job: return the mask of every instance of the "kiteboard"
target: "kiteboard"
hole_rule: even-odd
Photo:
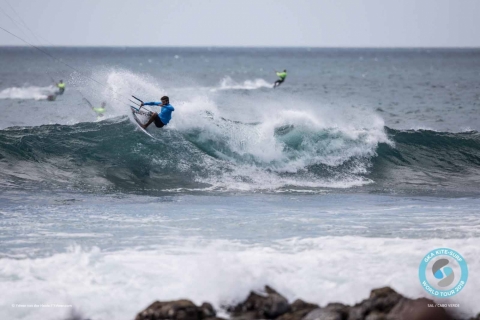
[[[138,117],[139,116],[148,116],[148,113],[141,111],[138,108],[131,106],[130,105],[133,118],[135,121],[135,123],[140,130],[149,136],[153,138],[154,138],[147,130],[142,127],[143,123],[142,122]]]

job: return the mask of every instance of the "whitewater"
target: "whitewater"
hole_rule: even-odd
[[[28,48],[0,48],[0,69],[14,77],[0,74],[0,192],[0,319],[63,319],[78,313],[89,319],[128,319],[155,300],[190,298],[196,303],[211,301],[217,309],[243,298],[250,290],[272,285],[292,301],[299,297],[321,305],[332,302],[355,303],[365,298],[372,288],[388,285],[407,297],[430,297],[418,281],[418,267],[423,256],[433,248],[449,247],[463,254],[471,271],[465,289],[447,302],[460,304],[459,315],[472,316],[480,312],[475,291],[479,287],[480,249],[480,138],[478,121],[480,56],[479,50],[382,50],[219,48],[50,48],[51,52],[83,71],[83,75],[62,66],[38,63],[43,58]],[[175,108],[172,120],[164,129],[150,128],[154,140],[137,129],[128,110],[132,94],[146,101],[157,101],[166,94]],[[68,83],[65,94],[50,102],[43,94],[51,88],[51,74]],[[273,91],[274,68],[290,70],[286,81]],[[71,308],[13,308],[15,304],[63,304]],[[97,106],[106,101],[105,117],[98,118],[84,99]],[[13,56],[15,63],[4,63]]]

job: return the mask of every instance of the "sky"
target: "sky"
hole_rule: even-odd
[[[231,0],[138,0],[134,1],[122,0],[0,0],[0,26],[36,45],[85,46],[224,46],[309,47],[480,47],[480,0]],[[0,45],[25,45],[20,41],[0,29]]]

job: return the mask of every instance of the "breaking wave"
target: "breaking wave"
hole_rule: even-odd
[[[30,186],[35,185],[78,188],[90,190],[155,191],[186,189],[223,190],[275,190],[315,188],[349,188],[367,185],[381,186],[430,188],[477,185],[480,180],[480,136],[477,132],[447,133],[428,131],[401,131],[385,128],[380,131],[363,129],[351,133],[334,127],[317,130],[307,123],[246,123],[219,118],[209,112],[202,114],[203,126],[190,127],[185,123],[177,124],[176,128],[155,131],[155,141],[142,133],[124,116],[96,123],[81,123],[73,126],[53,125],[25,128],[11,128],[0,131],[0,179],[3,186]]]
[[[129,107],[117,102],[133,91],[144,97],[158,97],[167,93],[155,79],[121,70],[107,71],[95,76],[104,79],[109,87],[102,94],[80,82],[76,86],[96,104],[105,100],[109,106],[103,121],[91,122],[93,117],[89,108],[74,100],[65,102],[66,108],[47,112],[44,120],[41,108],[32,120],[43,121],[44,125],[25,127],[12,127],[0,130],[0,185],[12,187],[56,187],[99,191],[153,192],[179,190],[278,192],[293,191],[318,192],[329,188],[386,192],[402,190],[460,190],[476,192],[480,177],[480,138],[478,132],[447,133],[424,130],[396,130],[386,127],[380,116],[367,110],[352,109],[347,112],[334,106],[320,106],[315,102],[302,101],[287,95],[281,97],[261,95],[253,101],[236,96],[220,106],[215,101],[215,93],[208,94],[176,89],[174,104],[176,108],[173,119],[165,130],[150,129],[156,139],[148,138],[127,117]],[[68,117],[62,117],[63,110],[68,113]],[[262,80],[259,85],[268,85]]]

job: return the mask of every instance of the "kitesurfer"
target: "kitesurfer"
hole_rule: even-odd
[[[273,88],[275,88],[285,81],[285,79],[287,75],[287,71],[286,69],[282,72],[277,72],[276,70],[276,73],[279,78],[274,84]]]
[[[150,115],[150,119],[145,124],[141,126],[145,129],[154,121],[156,128],[161,128],[169,123],[171,119],[172,115],[171,115],[174,110],[173,106],[169,104],[169,97],[164,95],[161,99],[161,102],[151,102],[141,103],[141,106],[147,105],[152,106],[159,106],[161,109],[160,113],[154,112]]]
[[[83,99],[89,106],[97,115],[98,118],[96,119],[103,117],[105,112],[106,112],[106,102],[102,102],[100,107],[97,108],[92,105],[89,100],[84,97]]]
[[[102,102],[101,105],[101,107],[97,108],[96,108],[92,106],[92,110],[96,113],[98,117],[103,117],[106,110],[106,102]]]
[[[58,84],[57,82],[58,92],[55,94],[62,95],[64,93],[65,89],[65,82],[64,84],[63,80],[60,80]]]

